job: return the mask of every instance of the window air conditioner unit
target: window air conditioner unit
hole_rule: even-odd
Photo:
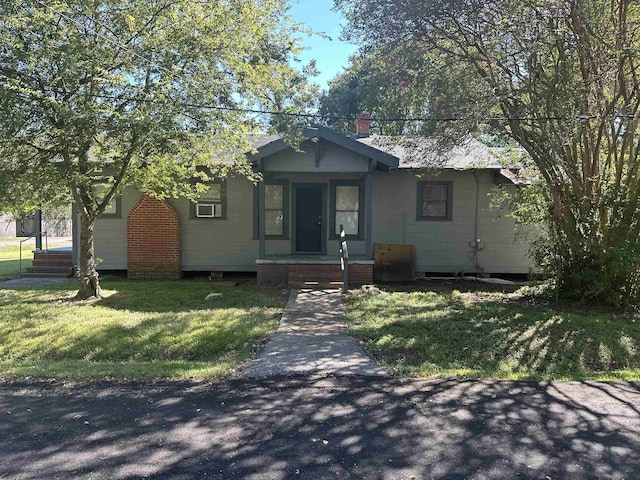
[[[217,218],[222,217],[222,204],[209,204],[197,203],[196,206],[196,216],[199,218]]]

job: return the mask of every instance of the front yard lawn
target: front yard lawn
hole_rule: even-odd
[[[19,273],[19,255],[20,247],[11,245],[13,246],[0,246],[0,281],[6,280],[12,278],[17,277]],[[28,267],[32,265],[33,255],[32,251],[34,248],[35,239],[33,242],[25,242],[22,253],[23,255],[22,267],[23,271]]]
[[[259,343],[276,330],[286,301],[280,290],[258,290],[255,285],[220,286],[207,282],[186,282],[140,283],[124,281],[102,281],[106,299],[98,301],[77,302],[68,300],[78,291],[76,282],[70,281],[38,288],[0,288],[0,377],[8,378],[23,377],[85,379],[223,378],[232,375],[241,364],[249,358],[251,345]],[[205,296],[212,292],[222,293],[222,298],[205,301]]]
[[[469,282],[453,283],[449,286],[438,283],[425,282],[418,287],[382,288],[381,293],[351,293],[345,300],[350,331],[373,355],[380,349],[384,363],[396,374],[423,377],[456,377],[512,379],[615,379],[640,380],[640,323],[637,317],[609,312],[585,311],[572,307],[528,300],[518,293],[504,293],[489,285]]]

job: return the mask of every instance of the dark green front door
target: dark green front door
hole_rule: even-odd
[[[296,188],[296,252],[305,253],[322,253],[323,214],[323,185],[298,185]]]

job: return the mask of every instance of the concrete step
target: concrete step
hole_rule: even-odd
[[[36,274],[37,273],[45,273],[58,274],[64,276],[73,274],[73,267],[68,266],[50,267],[44,267],[32,266],[26,268],[26,273],[30,274],[32,273]]]
[[[69,264],[73,264],[73,260],[71,256],[44,256],[38,255],[33,258],[34,263],[41,262],[64,263]]]
[[[34,259],[33,262],[34,265],[49,265],[54,266],[58,265],[65,266],[69,266],[74,265],[72,261],[66,259],[44,258],[40,258],[38,259]]]

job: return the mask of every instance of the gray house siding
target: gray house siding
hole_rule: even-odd
[[[476,272],[476,267],[472,244],[475,232],[476,180],[473,171],[444,171],[436,176],[417,176],[415,172],[400,170],[374,176],[374,239],[376,243],[394,243],[416,245],[417,272]],[[499,213],[491,209],[489,193],[495,187],[489,170],[480,170],[479,175],[478,236],[481,248],[477,258],[478,266],[484,273],[529,273],[531,262],[527,255],[529,246],[521,240],[516,242],[516,224],[511,218],[499,217]],[[416,220],[417,198],[417,183],[423,180],[431,180],[439,182],[452,182],[453,192],[452,220]]]
[[[531,267],[527,243],[522,239],[516,240],[514,220],[502,217],[489,207],[489,192],[495,188],[491,171],[486,169],[479,172],[446,170],[437,175],[419,177],[412,170],[392,170],[388,173],[377,171],[373,174],[373,200],[373,218],[364,220],[372,224],[373,243],[408,244],[416,247],[418,273],[435,272],[474,272],[478,270],[487,273],[528,273]],[[185,199],[167,200],[177,213],[180,221],[181,269],[187,271],[256,271],[256,260],[259,256],[259,241],[255,233],[256,201],[254,184],[243,178],[229,178],[226,182],[226,218],[195,218],[189,201]],[[327,213],[324,219],[325,255],[338,257],[338,241],[331,236],[331,182],[341,180],[360,181],[362,186],[373,162],[368,158],[326,141],[308,142],[303,143],[304,152],[296,152],[291,149],[281,150],[259,161],[266,180],[285,180],[288,187],[288,229],[282,239],[265,239],[265,256],[295,254],[295,233],[294,202],[296,185],[313,183],[325,185],[324,207]],[[127,215],[141,197],[141,193],[128,188],[123,195],[120,215],[113,218],[102,218],[97,221],[95,231],[96,256],[103,260],[99,268],[105,270],[123,270],[127,268]],[[439,220],[417,220],[418,181],[448,182],[452,189],[450,218]],[[349,241],[350,256],[366,255],[366,227],[358,239]],[[473,244],[476,234],[476,197],[478,201],[477,232],[481,249],[475,259]]]
[[[333,173],[354,172],[367,173],[369,168],[369,159],[339,146],[325,141],[314,142],[306,141],[301,146],[302,151],[297,152],[292,149],[287,149],[272,155],[264,160],[264,171],[271,172],[322,173]]]
[[[100,261],[98,265],[98,269],[107,270],[127,270],[127,216],[130,210],[134,207],[141,197],[142,194],[131,188],[127,188],[123,193],[120,204],[120,211],[117,215],[101,218],[96,221],[94,228],[94,241],[95,255]],[[76,240],[79,246],[79,237]],[[79,228],[77,234],[79,235]]]
[[[227,215],[225,219],[194,218],[192,214],[192,204],[186,199],[170,199],[166,201],[177,211],[180,222],[180,244],[182,269],[186,271],[205,271],[210,270],[247,271],[255,270],[255,262],[258,246],[257,241],[253,239],[253,184],[244,178],[228,178],[226,188]],[[127,268],[127,215],[140,199],[141,193],[133,189],[126,189],[123,195],[121,204],[122,211],[118,218],[100,218],[95,224],[95,243],[96,257],[103,259],[98,268],[105,270],[123,270]]]

